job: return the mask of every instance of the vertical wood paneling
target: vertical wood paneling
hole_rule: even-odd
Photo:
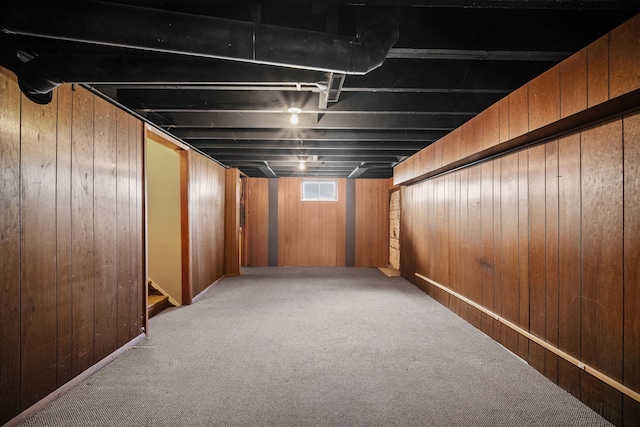
[[[500,105],[497,102],[484,111],[483,138],[483,143],[482,148],[485,149],[497,145],[500,141]]]
[[[587,49],[585,48],[576,53],[560,63],[560,86],[561,90],[560,103],[560,114],[562,118],[569,116],[587,108]]]
[[[130,123],[129,116],[123,111],[119,110],[116,116],[117,130],[116,138],[117,164],[117,178],[116,191],[117,195],[116,206],[116,237],[117,251],[116,268],[117,292],[116,303],[117,325],[116,330],[118,348],[128,342],[130,326],[132,320],[130,310],[129,273],[131,260],[129,243],[130,237],[130,211],[132,207],[130,201],[132,197],[130,193],[130,165],[135,159],[130,159],[129,138],[129,131]],[[146,289],[146,282],[144,288]]]
[[[95,99],[94,137],[95,149],[95,157],[100,160],[94,163],[94,186],[100,190],[94,192],[94,203],[95,215],[94,219],[95,237],[95,290],[96,294],[95,331],[95,357],[96,361],[100,360],[117,349],[117,279],[116,274],[117,238],[116,232],[117,182],[117,163],[116,114],[115,108],[101,99]]]
[[[20,347],[20,185],[20,91],[14,78],[4,69],[0,68],[0,142],[0,237],[0,278],[0,292],[2,296],[0,303],[0,362],[2,373],[0,377],[0,423],[7,421],[20,411],[20,362],[21,356]]]
[[[343,178],[338,180],[338,201],[332,202],[302,201],[300,197],[301,189],[301,178],[280,178],[278,182],[278,265],[293,266],[309,265],[318,266],[345,266],[346,212],[346,182]]]
[[[469,255],[470,259],[468,281],[468,297],[474,301],[482,301],[482,247],[481,189],[482,175],[480,166],[474,166],[469,168],[468,173],[468,227]],[[476,308],[468,307],[468,321],[477,328],[481,328],[481,314]]]
[[[518,268],[518,154],[512,154],[501,159],[500,215],[501,221],[501,238],[500,242],[502,266],[501,273],[501,292],[500,296],[501,306],[501,315],[506,319],[516,324],[519,322],[519,293]],[[517,353],[518,334],[510,328],[502,327],[500,342],[513,353]]]
[[[621,121],[616,121],[583,131],[581,159],[582,165],[582,283],[583,287],[581,337],[581,357],[583,361],[617,380],[622,380],[623,320],[621,309],[623,302],[623,229],[622,130]],[[608,419],[613,419],[616,414],[621,414],[622,398],[620,393],[582,373],[581,397],[590,406],[597,405]]]
[[[545,191],[545,287],[546,291],[545,312],[545,337],[547,341],[557,347],[558,343],[558,321],[559,317],[558,292],[558,140],[553,140],[544,145],[546,150]],[[545,375],[552,381],[557,383],[557,356],[546,350],[545,355]]]
[[[460,176],[460,240],[460,264],[458,269],[460,280],[458,287],[460,293],[464,296],[469,296],[469,286],[470,256],[469,227],[469,169],[464,169],[458,172]],[[460,316],[467,321],[468,318],[468,307],[465,303],[460,305]]]
[[[480,263],[481,283],[481,305],[493,311],[494,307],[494,234],[493,203],[493,162],[489,162],[481,164],[481,203],[480,207],[481,223],[481,239],[480,250],[481,258],[477,261]],[[493,336],[493,318],[483,313],[482,316],[482,331],[489,336]]]
[[[623,384],[635,390],[640,390],[640,246],[637,241],[640,234],[640,172],[640,112],[624,118],[623,124],[624,128],[624,293],[623,297],[624,303]],[[634,401],[629,398],[625,398],[624,405],[625,426],[633,420],[640,420],[640,403]]]
[[[146,265],[147,265],[145,244],[147,237],[145,232],[146,226],[145,200],[146,200],[145,190],[144,169],[145,161],[144,138],[144,127],[142,122],[132,116],[130,120],[134,122],[136,130],[133,140],[136,146],[136,156],[135,160],[136,170],[136,195],[132,203],[135,203],[136,209],[136,224],[137,232],[134,238],[134,242],[136,243],[137,265],[135,280],[132,287],[136,290],[138,300],[136,316],[137,320],[136,327],[130,337],[132,339],[144,332],[148,327],[146,315],[147,311],[147,288],[142,284],[146,283],[147,275]]]
[[[591,107],[606,101],[609,99],[609,35],[607,34],[591,44],[587,48],[587,106]]]
[[[55,239],[42,238],[56,227],[56,201],[55,197],[56,167],[56,104],[55,99],[47,106],[39,106],[25,99],[22,104],[21,163],[21,343],[22,350],[21,383],[21,406],[30,406],[56,388],[57,372],[55,364],[48,362],[56,360],[57,352],[56,329],[57,325],[56,300],[56,243]]]
[[[623,25],[613,30],[610,34],[610,97],[613,98],[632,91],[640,87],[640,13]]]
[[[71,130],[72,96],[71,86],[65,85],[58,88],[57,93],[57,133],[56,182],[57,186],[56,215],[57,306],[57,339],[58,343],[57,356],[57,385],[61,386],[72,378],[71,366],[72,354],[72,330],[73,326],[72,311],[72,282],[71,259],[72,244],[71,237],[72,222],[71,209]]]
[[[555,66],[532,81],[528,85],[528,99],[529,105],[528,110],[529,114],[529,130],[537,129],[558,120],[560,116],[560,81],[559,66]]]
[[[518,264],[519,296],[519,326],[529,331],[530,326],[530,315],[529,311],[530,299],[529,274],[529,193],[528,189],[529,185],[528,179],[529,163],[529,150],[518,152]],[[518,355],[525,360],[529,361],[529,340],[522,336],[519,336],[518,343]]]
[[[190,209],[189,220],[191,232],[189,237],[191,248],[190,254],[191,284],[193,296],[197,295],[224,275],[224,203],[225,181],[225,168],[190,149],[188,156],[189,172],[189,199]]]
[[[138,163],[138,145],[141,144],[142,130],[139,122],[132,117],[129,117],[129,155],[130,159],[129,180],[129,192],[131,197],[133,197],[133,202],[129,210],[129,218],[130,232],[135,238],[129,240],[129,254],[130,258],[128,283],[136,283],[138,279],[138,274],[141,267],[139,264],[140,260],[138,250],[138,241],[141,237],[141,231],[138,219],[140,214],[138,205],[135,201],[139,196],[140,190],[138,187],[140,183],[138,176],[140,166],[142,165]],[[139,332],[140,316],[142,303],[139,291],[136,287],[129,286],[129,311],[130,315],[129,330],[129,337],[135,337]]]
[[[72,370],[74,377],[89,367],[94,363],[94,295],[95,291],[94,246],[93,168],[94,158],[93,133],[93,97],[84,89],[77,89],[73,93],[72,142],[72,270],[73,344]]]
[[[546,300],[545,277],[545,263],[546,259],[545,252],[546,247],[545,230],[545,145],[539,145],[529,150],[529,173],[528,177],[529,197],[529,251],[529,291],[530,311],[529,328],[530,332],[541,338],[545,339],[545,312]],[[536,344],[532,343],[529,360],[532,366],[544,373],[544,350]]]
[[[580,332],[581,252],[580,243],[581,223],[580,164],[580,133],[575,134],[559,139],[558,156],[558,176],[559,206],[558,225],[559,233],[558,238],[559,268],[558,299],[559,310],[558,329],[558,347],[575,357],[580,357]],[[558,384],[575,396],[579,397],[579,368],[559,359],[558,372]]]
[[[502,260],[502,227],[501,223],[502,219],[501,214],[501,160],[492,161],[493,165],[493,186],[492,190],[493,194],[493,263],[493,311],[502,316],[502,271],[503,267]],[[500,342],[502,324],[497,320],[492,317],[493,327],[493,339]]]
[[[140,135],[131,140],[127,125],[123,134],[114,107],[80,88],[64,85],[54,90],[51,104],[37,105],[20,96],[15,77],[0,69],[0,196],[0,277],[1,297],[0,327],[0,423],[4,423],[134,337],[128,329],[120,341],[116,320],[120,315],[115,281],[120,285],[119,243],[135,248],[137,254],[129,260],[139,264],[143,263],[141,122],[124,113],[125,120],[135,122]],[[139,303],[143,291],[142,264],[135,267],[135,277],[129,275],[129,264],[124,269],[123,291],[135,294]],[[130,205],[134,215],[127,209],[124,218],[127,228],[121,234],[119,209]],[[119,168],[123,166],[125,192],[121,192]],[[135,192],[130,192],[130,178],[138,183]],[[135,316],[141,318],[142,306],[137,303]],[[121,152],[119,141],[121,135],[126,149]]]
[[[527,108],[528,104],[528,86],[525,85],[514,91],[508,95],[509,104],[509,137],[512,138],[525,134],[529,129],[529,125],[528,120],[529,120]]]
[[[355,183],[355,267],[387,267],[389,258],[388,244],[389,228],[389,202],[388,181],[384,179],[357,179]]]
[[[240,219],[240,176],[238,168],[230,168],[226,170],[225,187],[225,221],[224,219],[225,247],[224,255],[225,259],[225,275],[232,276],[240,275],[239,241]]]
[[[246,215],[247,233],[247,237],[249,249],[249,265],[254,266],[268,266],[268,252],[269,244],[268,240],[269,222],[269,196],[268,179],[264,178],[248,178],[248,193]]]

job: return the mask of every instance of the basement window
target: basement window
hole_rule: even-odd
[[[304,201],[334,201],[338,200],[337,187],[337,180],[306,180],[306,179],[302,181],[302,195],[301,199]]]

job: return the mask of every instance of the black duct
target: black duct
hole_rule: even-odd
[[[0,19],[0,30],[6,34],[121,48],[134,50],[213,59],[219,59],[315,71],[362,75],[380,66],[398,37],[397,23],[385,17],[374,19],[359,30],[357,37],[347,37],[311,31],[246,22],[96,1],[34,3],[25,1],[6,6]],[[21,86],[26,95],[31,94],[42,102],[46,102],[47,95],[57,84],[66,80],[47,73],[49,77],[38,80],[31,76],[21,79]],[[112,75],[111,82],[119,81]],[[41,52],[48,55],[54,52]]]

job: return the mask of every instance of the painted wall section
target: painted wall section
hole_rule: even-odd
[[[43,106],[36,105],[21,95],[15,76],[0,67],[0,296],[0,424],[4,423],[139,335],[144,325],[144,211],[142,122],[78,86],[64,85],[54,90],[52,103]]]
[[[181,230],[180,157],[179,153],[152,140],[147,138],[147,196],[148,258],[148,276],[177,303],[182,304],[182,267]]]
[[[532,366],[616,425],[637,425],[640,403],[630,395],[640,393],[640,267],[640,201],[638,181],[640,162],[640,17],[635,18],[497,103],[498,114],[484,113],[436,143],[441,144],[441,161],[424,150],[403,167],[397,166],[398,182],[410,183],[401,187],[401,273],[447,307],[528,362]],[[432,284],[415,276],[416,272],[465,297],[632,390],[626,394],[475,308]],[[540,140],[533,138],[541,128],[549,128],[584,111],[590,121],[570,130],[563,126],[561,134]],[[528,145],[488,159],[473,156],[502,143],[508,145],[522,137]],[[590,74],[586,71],[602,61],[611,74]],[[457,162],[462,158],[478,161],[465,165]],[[620,112],[621,101],[627,110]]]

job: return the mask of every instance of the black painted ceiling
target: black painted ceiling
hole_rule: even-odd
[[[307,176],[385,178],[392,176],[392,167],[465,122],[501,98],[640,12],[639,1],[498,0],[458,1],[435,0],[331,1],[248,2],[227,0],[81,2],[71,1],[41,3],[27,0],[5,3],[0,22],[0,64],[16,72],[24,92],[37,102],[46,103],[51,89],[61,83],[80,83],[113,100],[226,166],[237,167],[249,176],[262,177]],[[301,109],[297,125],[290,124],[291,108]]]

